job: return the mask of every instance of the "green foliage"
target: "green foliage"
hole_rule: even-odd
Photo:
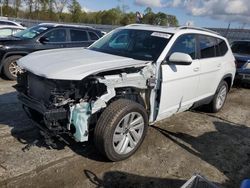
[[[70,3],[68,7],[70,14],[71,12],[72,17],[72,21],[75,22],[79,22],[81,18],[82,10],[81,12],[81,7],[80,3],[76,0],[72,0],[71,5]]]
[[[126,12],[130,8],[123,4],[123,5],[107,10],[92,12],[84,12],[78,0],[11,0],[2,0],[3,4],[2,8],[3,10],[3,16],[16,17],[33,19],[64,22],[88,23],[97,24],[120,25],[125,25],[132,24],[136,22],[136,14],[133,12]],[[150,7],[147,7],[144,12],[142,23],[147,24],[167,26],[178,26],[178,21],[175,16],[166,14],[162,12],[154,13]],[[67,7],[67,13],[65,11]]]
[[[155,25],[168,26],[178,26],[178,21],[176,17],[172,15],[168,15],[162,12],[158,12],[157,14],[154,13],[150,7],[147,7],[144,12],[145,13],[143,19],[142,18],[142,23],[147,24]]]

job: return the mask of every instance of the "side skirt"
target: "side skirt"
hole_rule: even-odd
[[[210,96],[206,98],[200,100],[196,102],[195,102],[191,108],[192,109],[199,107],[203,105],[209,104],[213,99],[214,95],[213,95],[211,96]]]

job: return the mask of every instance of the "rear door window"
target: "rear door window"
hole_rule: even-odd
[[[88,41],[88,36],[86,31],[82,30],[80,30],[70,29],[70,35],[71,41],[76,42],[81,42]]]
[[[208,36],[203,35],[199,35],[199,42],[200,52],[200,56],[201,60],[203,58],[211,58],[216,57],[216,48],[215,48],[217,44],[217,42],[216,38]]]

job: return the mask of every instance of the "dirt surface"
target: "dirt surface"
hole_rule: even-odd
[[[16,83],[11,81],[0,80],[0,187],[97,187],[179,187],[195,173],[201,174],[211,181],[223,187],[239,187],[241,181],[245,178],[250,178],[250,90],[245,88],[236,89],[232,89],[228,97],[225,107],[220,113],[214,114],[208,114],[198,111],[187,112],[176,115],[149,128],[147,136],[141,147],[136,154],[127,160],[115,163],[106,161],[95,149],[92,142],[84,144],[78,144],[73,141],[70,147],[62,145],[57,149],[48,149],[40,136],[39,131],[34,125],[26,116],[17,100],[15,90],[11,87]],[[31,143],[37,139],[36,144],[27,151],[21,150],[29,143]]]

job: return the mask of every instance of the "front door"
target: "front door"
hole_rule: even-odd
[[[39,41],[41,42],[35,47],[36,49],[37,50],[45,50],[50,49],[65,48],[67,43],[67,34],[66,29],[61,28],[57,28],[50,31],[49,31],[41,37],[40,40],[43,38],[47,40],[45,41]]]
[[[161,67],[162,80],[160,102],[157,120],[160,120],[170,116],[175,113],[186,110],[186,109],[190,108],[196,99],[199,82],[200,63],[197,57],[196,39],[196,35],[192,34],[186,34],[179,37],[174,44],[170,50],[168,54],[166,60],[173,52],[180,52],[188,54],[192,57],[193,61],[192,61],[191,65],[180,65],[172,64],[167,61]]]

